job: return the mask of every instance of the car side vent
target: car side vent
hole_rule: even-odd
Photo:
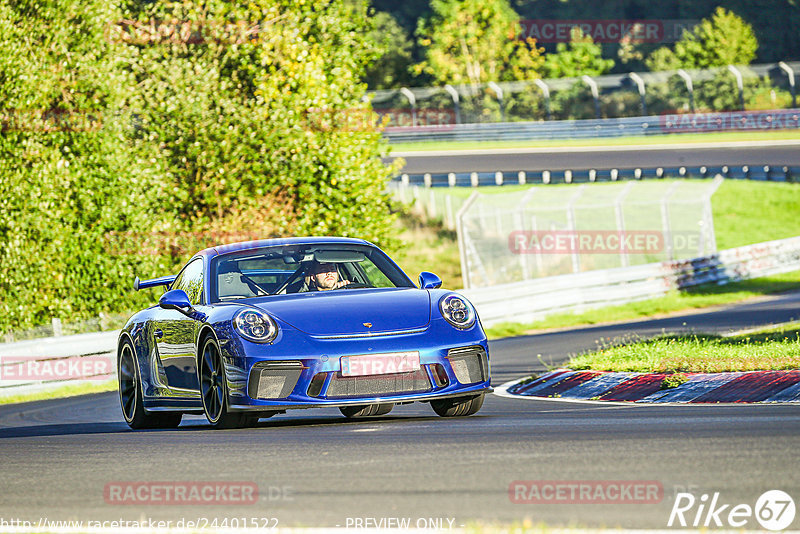
[[[447,356],[457,380],[462,384],[472,384],[485,381],[489,375],[488,358],[484,349],[479,346],[474,346],[454,349],[450,349]]]
[[[296,361],[282,361],[280,362],[262,362],[255,365],[251,369],[248,387],[248,396],[263,400],[286,398],[292,393],[304,368],[302,362]]]

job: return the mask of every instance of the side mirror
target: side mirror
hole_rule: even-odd
[[[192,309],[188,296],[184,290],[180,289],[174,289],[164,293],[159,300],[159,306],[164,309],[173,309],[185,314]]]
[[[442,280],[435,274],[427,271],[422,271],[419,276],[419,284],[421,289],[436,289],[440,288],[442,284]]]

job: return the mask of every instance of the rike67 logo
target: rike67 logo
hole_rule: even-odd
[[[754,507],[744,503],[733,505],[720,499],[720,493],[716,491],[713,495],[703,494],[698,498],[690,493],[678,493],[667,523],[667,527],[728,527],[741,528],[748,524],[754,518],[762,528],[772,531],[779,531],[788,528],[794,520],[796,511],[795,504],[791,496],[780,490],[769,490],[762,494],[756,501]],[[750,527],[756,526],[751,523]]]

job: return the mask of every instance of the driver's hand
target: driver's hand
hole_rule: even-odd
[[[339,280],[341,281],[337,282],[334,288],[335,289],[337,289],[350,284],[352,282],[348,280]]]

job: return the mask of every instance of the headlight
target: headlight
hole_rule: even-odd
[[[278,332],[278,327],[274,320],[265,313],[252,309],[244,309],[237,313],[233,320],[234,327],[239,334],[244,338],[251,341],[261,343],[265,343],[273,341]]]
[[[457,328],[462,329],[468,329],[475,323],[476,317],[476,312],[467,300],[457,295],[448,295],[440,300],[439,305],[442,315],[448,322]]]

